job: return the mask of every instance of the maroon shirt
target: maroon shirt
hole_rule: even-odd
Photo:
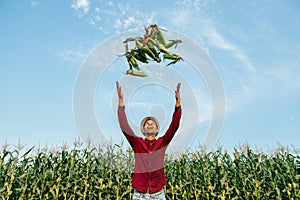
[[[132,187],[138,191],[144,193],[153,193],[157,192],[163,188],[166,184],[166,179],[164,171],[164,159],[165,151],[168,145],[172,139],[179,126],[181,115],[181,107],[175,107],[175,110],[173,114],[172,121],[168,129],[165,134],[161,137],[157,139],[151,140],[144,139],[135,135],[133,131],[129,126],[125,112],[125,106],[118,106],[118,116],[120,127],[125,136],[133,149],[135,157],[135,166],[132,179]]]

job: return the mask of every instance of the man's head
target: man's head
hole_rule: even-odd
[[[152,135],[156,135],[155,136],[159,133],[159,124],[158,120],[154,117],[145,117],[141,122],[140,128],[142,133],[146,136]]]

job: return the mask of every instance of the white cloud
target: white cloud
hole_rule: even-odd
[[[31,0],[30,2],[30,6],[34,8],[46,8],[46,7],[41,1],[35,0]]]
[[[186,0],[182,1],[177,1],[169,18],[170,22],[169,24],[171,28],[175,27],[174,28],[187,33],[192,37],[199,41],[203,46],[210,47],[215,47],[219,49],[219,50],[223,50],[231,53],[231,60],[233,56],[241,62],[241,67],[248,72],[253,72],[256,70],[252,65],[248,56],[244,53],[242,49],[235,44],[229,40],[219,31],[216,23],[213,14],[207,15],[206,9],[213,5],[214,5],[215,1],[204,1],[202,2],[190,0]]]
[[[124,24],[123,27],[126,28],[130,27],[133,23],[134,25],[135,19],[136,18],[129,16],[128,18],[124,20]]]
[[[194,10],[198,11],[202,9],[205,9],[211,6],[212,5],[214,5],[216,0],[177,0],[179,1],[175,1],[175,5],[184,9],[190,10]]]
[[[215,26],[213,21],[209,20],[205,20],[204,24],[206,28],[205,29],[202,34],[203,34],[202,37],[206,38],[206,40],[209,46],[213,46],[216,47],[221,50],[224,50],[231,53],[232,56],[236,58],[240,61],[242,65],[240,66],[247,72],[253,72],[255,71],[255,67],[251,64],[249,57],[242,51],[244,50],[240,48],[233,43],[228,40],[218,31],[216,26]]]
[[[288,65],[283,65],[281,66],[280,66],[271,70],[270,73],[273,77],[274,78],[273,80],[274,82],[279,84],[281,89],[286,92],[300,91],[300,82],[299,77],[300,71],[298,66]]]
[[[119,1],[113,2],[111,1],[104,3],[97,2],[93,3],[94,8],[91,8],[89,0],[74,0],[71,6],[75,10],[78,17],[85,17],[87,22],[98,29],[102,31],[103,34],[112,34],[119,33],[126,30],[144,26],[154,21],[155,11],[150,11],[152,10],[146,12],[135,5],[136,4],[124,3],[123,1]]]
[[[111,1],[110,2],[109,0],[108,5],[112,7],[114,6],[114,3]]]
[[[205,3],[196,3],[196,1],[188,0],[178,2],[169,19],[171,23],[167,24],[173,28],[187,34],[193,38],[206,48],[207,53],[211,52],[214,57],[211,56],[212,60],[216,59],[217,68],[219,68],[225,85],[227,98],[226,102],[226,110],[229,111],[238,109],[247,102],[251,101],[252,97],[257,91],[257,80],[255,77],[257,74],[255,68],[252,63],[251,60],[243,49],[239,47],[237,43],[228,39],[220,30],[213,14],[208,15],[206,9],[214,4],[214,1],[209,1]]]
[[[115,24],[114,28],[116,29],[115,32],[119,32],[127,30],[131,28],[139,28],[151,23],[152,23],[155,16],[155,12],[151,12],[147,13],[140,11],[142,10],[136,9],[132,9],[128,4],[122,5],[124,4],[119,4],[119,11],[115,11],[119,14],[116,14],[117,19],[115,20]]]
[[[63,60],[67,62],[72,64],[76,64],[80,65],[87,56],[90,50],[90,49],[85,48],[81,47],[76,47],[74,48],[66,49],[62,50],[52,49],[49,51],[54,55],[61,58]]]
[[[89,11],[89,6],[90,4],[88,0],[73,0],[73,2],[71,6],[71,8],[75,9],[78,13],[79,16],[81,16],[88,13]]]

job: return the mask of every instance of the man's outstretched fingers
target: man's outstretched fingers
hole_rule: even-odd
[[[119,98],[120,97],[124,96],[122,94],[122,90],[120,85],[118,81],[116,81],[116,85]]]
[[[177,88],[177,92],[179,92],[181,85],[181,83],[178,83]]]
[[[177,86],[175,93],[176,103],[176,107],[180,106],[180,89],[181,83],[178,83]]]

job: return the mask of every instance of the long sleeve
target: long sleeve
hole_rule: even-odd
[[[176,106],[172,117],[172,121],[164,136],[163,137],[163,142],[165,146],[169,144],[174,136],[178,128],[179,128],[181,116],[182,110],[181,111],[181,106],[178,106],[177,108]]]
[[[129,126],[125,111],[125,106],[119,106],[118,109],[118,117],[119,123],[121,130],[125,136],[132,147],[134,147],[136,145],[136,141],[137,137],[134,133],[130,126]]]

